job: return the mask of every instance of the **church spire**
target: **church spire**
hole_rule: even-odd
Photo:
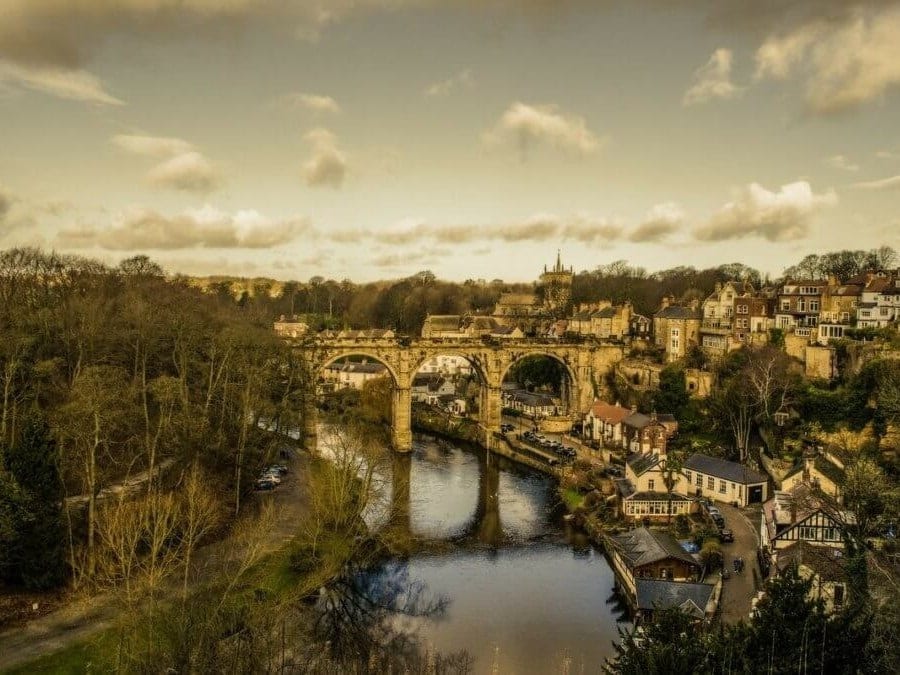
[[[560,249],[558,249],[557,255],[556,270],[554,271],[560,272],[562,271],[561,260],[561,256]]]

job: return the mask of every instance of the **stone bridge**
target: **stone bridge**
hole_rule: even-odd
[[[411,390],[413,378],[422,366],[433,357],[448,355],[464,357],[471,364],[481,383],[479,406],[479,426],[482,445],[490,449],[501,424],[501,383],[512,365],[523,358],[531,356],[545,356],[555,359],[564,366],[567,377],[563,390],[569,414],[575,422],[587,410],[604,386],[604,377],[623,356],[623,346],[614,344],[590,343],[572,343],[548,339],[516,339],[488,342],[477,339],[453,340],[444,338],[426,339],[332,339],[315,338],[294,341],[294,347],[304,358],[317,380],[326,366],[344,357],[362,356],[385,364],[392,380],[392,441],[395,449],[405,452],[412,449],[411,414]],[[315,436],[316,416],[314,402],[307,406],[306,436]]]

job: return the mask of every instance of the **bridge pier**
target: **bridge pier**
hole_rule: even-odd
[[[494,434],[500,432],[500,428],[502,421],[502,399],[500,386],[493,386],[487,384],[482,387],[480,406],[481,428],[484,435],[483,442],[483,446],[488,449],[493,449],[494,443]]]
[[[317,448],[318,420],[318,410],[314,399],[304,404],[303,409],[303,428],[302,430],[303,436],[301,440],[304,448],[311,452],[315,452]]]
[[[412,448],[411,409],[411,389],[407,387],[394,387],[392,394],[392,414],[391,439],[394,449],[400,452],[410,452]]]

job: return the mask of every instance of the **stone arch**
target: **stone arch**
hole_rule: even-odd
[[[559,363],[563,368],[567,382],[567,391],[564,399],[566,403],[566,412],[570,416],[578,412],[581,385],[574,367],[566,360],[566,355],[557,353],[551,349],[532,349],[534,350],[513,351],[508,363],[504,364],[500,374],[500,383],[504,381],[511,368],[518,362],[528,358],[541,357],[549,358]]]
[[[316,365],[316,375],[318,379],[324,372],[325,368],[339,360],[355,356],[361,356],[372,360],[385,366],[392,380],[392,386],[395,388],[402,386],[401,379],[389,360],[373,352],[363,349],[347,349],[327,356]]]

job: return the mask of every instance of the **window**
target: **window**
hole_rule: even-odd
[[[835,584],[833,594],[833,603],[836,608],[842,606],[844,598],[844,586],[840,584]]]
[[[880,310],[881,316],[888,316],[889,310],[889,308],[887,307],[881,307]]]
[[[819,302],[816,300],[811,300],[809,304],[810,308],[810,311],[816,312],[819,311]]]
[[[715,479],[712,477],[708,477],[707,483],[707,487],[708,489],[713,490],[715,486]]]
[[[806,540],[817,540],[817,528],[809,526],[803,526],[799,528],[800,538]]]
[[[727,493],[726,492],[726,481],[724,480],[720,480],[719,483],[719,492],[723,494]]]
[[[702,488],[702,475],[698,473],[696,476],[695,484],[697,488]]]
[[[650,479],[649,481],[648,479],[648,489],[649,491],[653,491],[654,489],[655,483],[654,479]]]
[[[837,533],[837,529],[833,527],[829,527],[824,529],[824,540],[829,541],[835,541],[840,540]]]
[[[786,300],[782,301],[781,306],[782,311],[790,311],[790,302],[789,300]]]
[[[688,483],[690,483],[692,479],[691,472],[687,470],[685,470],[684,473],[684,475]]]

